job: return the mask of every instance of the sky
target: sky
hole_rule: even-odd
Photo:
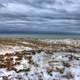
[[[65,33],[63,32],[68,33],[76,33],[80,34],[80,0],[0,0],[0,32],[51,32],[55,33],[53,32],[59,33],[57,32]]]

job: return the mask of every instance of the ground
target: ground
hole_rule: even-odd
[[[45,39],[41,39],[25,38],[0,38],[0,80],[80,80],[80,40],[67,39],[53,40]]]

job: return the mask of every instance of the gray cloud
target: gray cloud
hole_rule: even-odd
[[[0,27],[0,31],[3,30],[3,32],[5,27],[5,31],[8,30],[15,31],[15,30],[19,31],[23,30],[24,31],[44,31],[51,32],[49,31],[55,32],[53,31],[60,32],[70,32],[79,33],[80,29],[80,10],[79,12],[80,6],[80,0],[52,0],[16,0],[18,1],[14,0],[9,0],[11,1],[7,0],[0,0],[0,25],[1,23]]]

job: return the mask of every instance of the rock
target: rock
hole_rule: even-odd
[[[48,74],[50,74],[53,70],[53,68],[52,67],[48,67],[47,70]]]
[[[67,71],[66,76],[68,79],[73,79],[75,77],[73,73],[69,72],[68,73]]]
[[[65,68],[63,67],[64,68],[60,68],[56,67],[57,71],[59,71],[62,75],[64,72]]]
[[[7,76],[3,76],[3,80],[9,80]]]
[[[71,56],[70,54],[68,58],[70,59],[68,60],[73,60],[74,58],[75,57],[71,54]]]
[[[66,67],[70,67],[71,66],[70,63],[66,62],[63,62],[63,65]]]

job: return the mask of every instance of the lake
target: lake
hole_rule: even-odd
[[[3,37],[7,38],[6,37],[12,38],[16,37],[17,38],[35,38],[48,39],[80,39],[80,35],[67,35],[61,34],[63,35],[55,34],[0,34],[1,39],[2,37],[5,38]]]

